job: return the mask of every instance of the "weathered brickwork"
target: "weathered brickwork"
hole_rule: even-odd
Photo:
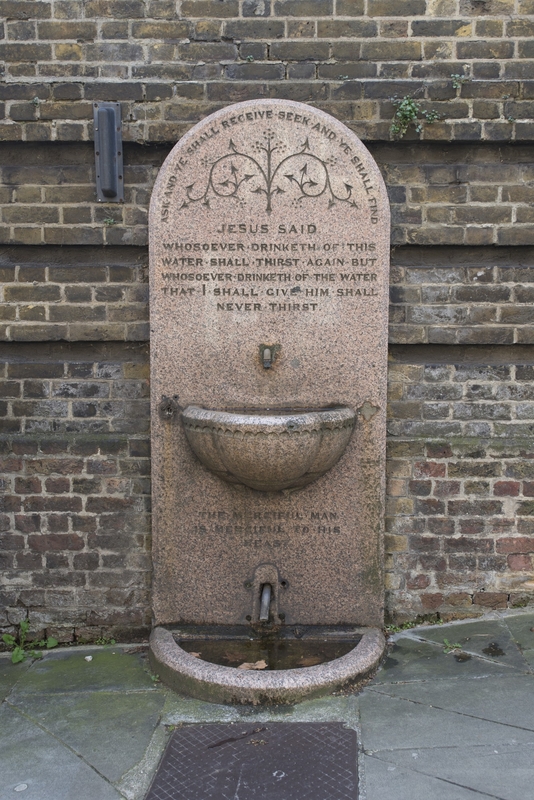
[[[47,632],[65,641],[144,635],[150,622],[149,589],[150,581],[148,358],[145,346],[122,344],[20,344],[3,345],[4,374],[0,385],[0,457],[3,472],[0,520],[0,560],[5,577],[2,598],[7,610],[0,618],[0,628],[8,629],[28,615],[35,633]],[[444,619],[527,602],[528,596],[520,586],[534,570],[534,453],[532,436],[534,412],[534,347],[466,348],[400,346],[392,349],[389,385],[388,464],[386,558],[389,615],[396,619],[439,613]],[[445,363],[452,358],[463,359],[464,363]]]
[[[393,227],[392,244],[439,245],[528,245],[534,243],[532,168],[532,158],[534,151],[530,145],[457,144],[451,145],[425,144],[407,145],[377,143],[369,147],[381,167],[391,198]]]
[[[394,344],[534,344],[534,248],[498,248],[484,247],[462,248],[398,247],[392,253],[390,323],[390,341]],[[6,247],[0,261],[3,301],[0,305],[0,338],[6,341],[145,341],[149,340],[148,317],[147,248],[122,247]]]
[[[412,96],[441,117],[435,124],[424,126],[424,139],[533,140],[532,110],[534,99],[534,9],[531,0],[273,0],[117,0],[67,0],[1,0],[0,13],[5,19],[0,56],[6,63],[6,83],[0,90],[4,120],[0,134],[7,139],[33,141],[92,139],[92,102],[103,99],[123,102],[125,137],[135,142],[175,141],[190,125],[226,103],[258,97],[284,97],[316,104],[344,121],[365,139],[388,139],[393,97]],[[454,74],[463,77],[453,85]]]
[[[2,378],[0,382],[0,532],[0,562],[2,573],[0,628],[10,628],[28,615],[34,632],[40,636],[44,630],[62,641],[96,640],[103,635],[129,638],[146,634],[150,623],[149,600],[150,568],[148,358],[144,345],[42,345],[18,345],[2,351]]]
[[[399,248],[394,254],[391,274],[390,339],[391,343],[494,344],[534,344],[534,248],[446,248]]]
[[[44,627],[60,636],[86,638],[142,629],[149,617],[148,590],[148,451],[147,358],[143,343],[148,339],[146,292],[146,249],[130,247],[8,247],[0,266],[4,280],[6,332],[14,340],[4,345],[5,370],[0,388],[0,424],[5,475],[2,515],[2,563],[7,571],[7,623],[29,612],[36,630]],[[438,612],[443,616],[475,613],[482,608],[525,601],[520,585],[531,573],[534,535],[531,523],[534,486],[532,439],[534,412],[531,294],[534,269],[532,248],[448,248],[400,247],[393,250],[391,322],[392,362],[390,370],[388,522],[388,609],[393,618]]]
[[[501,348],[492,364],[477,363],[472,348],[455,348],[456,353],[472,363],[445,364],[447,347],[436,353],[426,353],[426,363],[411,363],[408,347],[390,365],[388,436],[389,440],[387,530],[386,537],[389,607],[396,618],[438,612],[444,618],[480,613],[484,610],[524,604],[529,598],[520,585],[531,577],[534,566],[534,452],[532,435],[534,430],[534,349]],[[511,363],[503,363],[507,353]]]
[[[142,245],[147,243],[147,217],[150,194],[159,169],[170,148],[126,146],[124,158],[125,204],[97,204],[95,184],[94,151],[92,144],[32,145],[32,159],[26,160],[24,155],[26,144],[3,145],[0,193],[2,208],[2,221],[0,241],[26,244],[69,245]]]
[[[338,117],[366,141],[387,182],[392,210],[388,496],[386,550],[388,613],[393,620],[431,614],[456,617],[533,601],[521,586],[534,573],[534,311],[534,0],[105,0],[0,0],[0,58],[5,64],[0,93],[0,383],[0,565],[5,572],[0,591],[0,630],[11,630],[28,615],[35,635],[45,631],[63,641],[143,637],[150,623],[147,211],[154,180],[171,147],[195,122],[227,104],[253,98],[289,98],[314,105]],[[125,203],[96,203],[92,117],[95,101],[120,101],[123,115]],[[403,140],[392,141],[390,126],[397,98],[412,97],[419,105],[420,133],[412,124]],[[423,111],[439,115],[433,125],[423,120]]]
[[[380,166],[389,189],[393,220],[392,243],[424,245],[534,245],[534,145],[406,143],[395,144],[373,143],[369,148]],[[169,147],[165,145],[150,147],[132,144],[125,146],[125,204],[96,203],[93,145],[88,143],[31,145],[32,159],[25,158],[27,144],[17,143],[0,145],[0,242],[32,245],[144,245],[147,240],[147,211],[152,186]]]
[[[109,248],[60,247],[50,248],[5,248],[0,260],[0,278],[2,285],[3,301],[0,305],[0,339],[11,341],[145,341],[149,340],[148,319],[148,254],[146,248],[113,247]]]

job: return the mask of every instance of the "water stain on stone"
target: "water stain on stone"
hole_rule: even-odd
[[[497,642],[491,642],[488,646],[482,650],[483,653],[490,656],[504,656],[505,652],[500,646]]]
[[[454,657],[457,662],[462,663],[467,661],[471,659],[473,657],[469,654],[464,652],[462,652],[455,654]]]
[[[385,670],[393,668],[399,664],[399,660],[389,657],[384,661],[383,668]]]

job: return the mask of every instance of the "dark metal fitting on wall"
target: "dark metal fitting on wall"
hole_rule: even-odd
[[[95,161],[97,197],[100,202],[124,202],[123,156],[121,112],[120,103],[113,103],[102,102],[93,104]]]
[[[264,369],[271,369],[275,360],[279,353],[280,349],[280,345],[278,344],[271,345],[267,344],[261,344],[259,347],[260,354],[260,358],[262,365]]]
[[[177,414],[181,409],[177,401],[177,395],[172,398],[164,395],[158,407],[159,415],[162,420],[170,421],[170,420],[174,419]]]

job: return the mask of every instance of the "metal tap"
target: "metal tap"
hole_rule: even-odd
[[[259,620],[268,622],[269,618],[271,597],[272,591],[272,586],[269,584],[264,584],[262,588],[261,594],[260,609]]]

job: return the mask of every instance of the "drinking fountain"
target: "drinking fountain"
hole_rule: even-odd
[[[228,106],[195,125],[174,148],[160,170],[149,209],[153,522],[153,628],[150,644],[151,666],[170,687],[207,700],[244,703],[289,703],[357,683],[378,665],[384,650],[383,540],[389,243],[389,208],[385,187],[375,161],[355,134],[330,115],[304,104],[280,100],[255,100]]]

